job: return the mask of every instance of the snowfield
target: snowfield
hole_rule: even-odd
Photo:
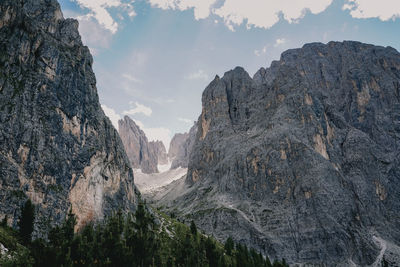
[[[181,178],[187,174],[187,168],[182,168],[180,167],[176,169],[170,169],[171,165],[171,161],[169,164],[163,165],[158,165],[159,173],[148,174],[142,173],[141,169],[134,169],[134,175],[135,183],[142,194],[153,193],[159,190],[163,187]]]

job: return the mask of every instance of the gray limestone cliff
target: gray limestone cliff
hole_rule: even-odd
[[[157,163],[160,165],[163,165],[168,164],[168,156],[166,152],[166,149],[162,141],[150,141],[149,144],[150,150],[154,151],[152,153],[156,155],[157,159]]]
[[[171,145],[169,146],[173,147],[172,153],[173,151],[173,159],[172,157],[171,169],[175,169],[179,167],[186,168],[188,167],[188,164],[191,152],[196,139],[197,131],[197,123],[195,123],[191,128],[189,132],[190,133],[178,134],[177,134],[173,137],[177,136],[171,140]]]
[[[15,224],[19,216],[20,206],[29,198],[37,205],[36,233],[43,233],[49,226],[62,222],[70,208],[77,217],[78,228],[90,221],[99,219],[108,214],[119,209],[127,211],[135,209],[138,193],[134,183],[133,173],[119,136],[100,106],[96,86],[96,80],[92,68],[93,60],[88,48],[82,44],[78,29],[78,21],[71,19],[64,19],[58,3],[54,0],[3,0],[0,4],[0,201],[0,217],[8,216],[10,223]]]
[[[150,146],[147,138],[145,134],[133,120],[126,115],[123,120],[119,120],[119,133],[125,148],[126,152],[131,163],[133,168],[141,169],[143,173],[157,173],[158,171],[157,164],[158,166],[158,159],[154,146]]]
[[[170,159],[174,159],[178,154],[182,147],[186,141],[189,135],[189,133],[176,133],[171,140],[168,152],[168,156]]]
[[[202,98],[202,113],[198,122],[198,132],[190,159],[187,177],[173,185],[160,201],[180,216],[194,220],[200,228],[222,240],[229,236],[256,249],[273,258],[284,258],[290,263],[308,264],[322,266],[378,266],[383,257],[394,266],[400,266],[400,54],[393,48],[376,46],[354,42],[331,42],[327,44],[314,43],[284,52],[279,61],[274,61],[269,68],[259,70],[252,79],[246,71],[239,67],[226,73],[222,78],[217,76],[204,91]]]

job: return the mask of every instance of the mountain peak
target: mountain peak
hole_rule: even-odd
[[[0,214],[9,216],[16,225],[20,205],[28,198],[37,206],[36,234],[40,235],[48,227],[62,222],[70,209],[77,217],[78,229],[89,222],[98,220],[120,208],[134,212],[137,201],[137,192],[133,179],[133,173],[119,137],[108,118],[104,114],[99,103],[95,78],[92,68],[93,60],[88,48],[82,45],[76,20],[64,19],[57,1],[49,0],[3,0],[0,6],[0,78],[1,89],[0,102],[2,109],[0,115],[0,156],[0,162],[4,186],[0,192],[0,197],[7,200],[7,205],[0,205]]]
[[[222,241],[230,236],[275,259],[285,258],[289,263],[317,265],[323,263],[330,266],[356,264],[362,266],[371,265],[376,261],[380,262],[380,249],[376,240],[382,240],[382,244],[396,244],[387,248],[383,255],[398,263],[399,254],[398,250],[400,222],[395,218],[400,212],[397,197],[400,193],[399,173],[400,103],[400,54],[391,48],[353,42],[331,42],[325,45],[320,43],[305,44],[302,48],[285,51],[279,61],[274,61],[269,68],[261,68],[252,80],[242,68],[227,72],[220,81],[213,81],[204,91],[202,101],[202,112],[199,118],[197,135],[190,158],[187,177],[172,188],[161,198],[160,202],[169,203],[171,209],[180,211],[183,218],[190,216],[203,231],[215,234]]]

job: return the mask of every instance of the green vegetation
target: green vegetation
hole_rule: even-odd
[[[226,241],[225,245],[221,244],[214,239],[200,233],[193,221],[187,226],[157,211],[159,215],[156,219],[152,211],[148,211],[143,203],[139,204],[135,214],[124,215],[120,211],[95,225],[91,224],[87,225],[78,232],[73,232],[77,222],[73,214],[69,213],[64,223],[51,229],[48,234],[48,240],[37,239],[32,242],[28,238],[32,233],[29,227],[31,220],[31,203],[27,202],[21,210],[25,215],[20,218],[20,227],[25,220],[27,226],[25,230],[17,232],[4,225],[0,227],[0,243],[10,250],[0,258],[0,266],[153,266],[271,266],[276,267],[288,266],[284,263],[275,262],[272,264],[259,253],[240,244],[234,244],[232,237]],[[21,242],[26,242],[24,246],[20,245]]]
[[[19,266],[33,266],[34,261],[28,248],[22,245],[17,232],[7,226],[5,226],[3,221],[0,227],[0,247],[3,246],[0,250],[0,266],[4,267]]]

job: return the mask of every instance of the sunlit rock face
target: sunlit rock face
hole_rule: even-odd
[[[0,200],[0,217],[8,215],[9,221],[15,223],[19,216],[19,208],[29,197],[37,206],[36,233],[41,234],[51,225],[59,223],[63,220],[70,209],[77,216],[78,228],[90,221],[99,219],[119,209],[126,211],[134,210],[137,202],[137,191],[134,184],[133,172],[118,134],[100,107],[92,65],[93,61],[88,48],[82,44],[78,29],[78,21],[71,19],[64,19],[58,3],[54,0],[3,0],[0,5]]]
[[[318,43],[308,44],[300,49],[288,50],[267,69],[262,68],[251,78],[245,70],[239,67],[226,73],[222,78],[217,76],[204,91],[202,99],[202,113],[197,123],[198,131],[190,158],[187,178],[179,184],[175,184],[160,202],[168,202],[171,210],[180,211],[179,216],[194,219],[199,227],[223,240],[229,236],[270,256],[279,259],[283,257],[290,263],[304,263],[328,265],[363,266],[380,263],[383,257],[396,266],[400,264],[400,153],[400,54],[394,49],[353,42],[331,42],[326,45]]]

